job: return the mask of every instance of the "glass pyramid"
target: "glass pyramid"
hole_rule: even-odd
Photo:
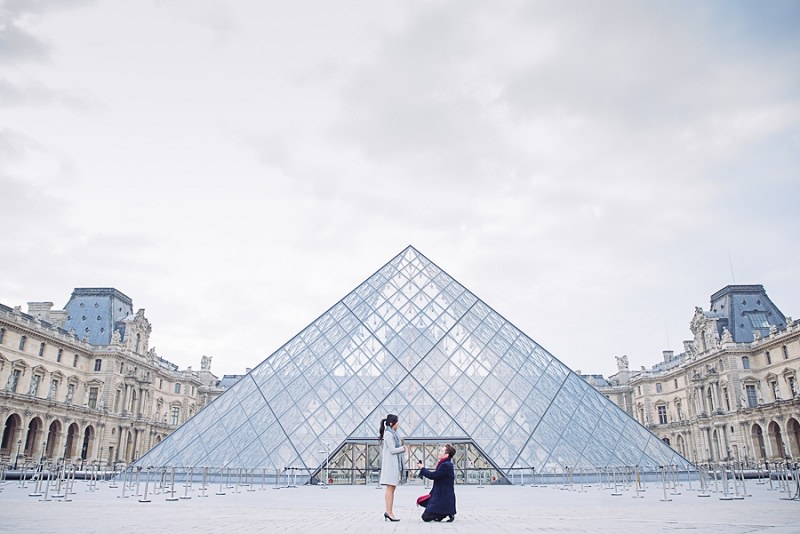
[[[454,442],[465,448],[463,468],[486,466],[503,479],[518,469],[534,469],[539,473],[569,468],[687,466],[691,464],[414,248],[408,247],[137,461],[137,465],[259,469],[277,471],[290,467],[317,475],[324,466],[349,470],[351,478],[363,480],[379,466],[377,433],[381,419],[388,413],[399,414],[401,433],[416,459],[432,454],[436,443]]]

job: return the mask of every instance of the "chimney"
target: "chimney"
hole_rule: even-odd
[[[53,302],[28,302],[28,314],[42,320],[49,322],[49,317],[50,311],[53,306]]]

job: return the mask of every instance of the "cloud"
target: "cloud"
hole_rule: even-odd
[[[796,301],[790,273],[763,258],[762,250],[791,250],[786,241],[799,225],[795,209],[800,128],[796,7],[777,3],[755,8],[744,2],[681,2],[654,5],[631,2],[528,2],[278,3],[163,0],[155,3],[87,6],[83,12],[55,15],[56,2],[12,2],[4,17],[19,45],[0,81],[0,102],[7,122],[0,134],[0,178],[14,206],[0,214],[17,229],[6,240],[8,251],[29,263],[4,262],[0,298],[30,299],[30,286],[50,300],[78,285],[114,285],[148,310],[159,351],[185,366],[202,354],[215,355],[215,369],[233,373],[258,362],[410,243],[570,365],[613,367],[612,354],[645,359],[667,345],[665,330],[676,340],[687,335],[688,314],[730,278],[729,254],[740,276],[771,284]]]
[[[90,0],[6,0],[0,8],[0,63],[10,63],[33,60],[41,61],[50,57],[50,47],[47,40],[37,35],[29,28],[31,19],[40,18],[54,11],[82,6],[88,4]]]
[[[23,83],[18,83],[5,79],[0,78],[0,107],[12,108],[10,107],[28,106],[39,107],[53,105],[59,105],[74,111],[85,112],[95,112],[103,107],[95,100],[88,96],[77,93],[52,89],[38,82],[30,81]]]

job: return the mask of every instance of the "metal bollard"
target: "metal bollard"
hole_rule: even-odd
[[[249,469],[245,469],[245,484],[248,487],[247,492],[255,492],[256,490],[254,480],[254,470],[250,473]],[[248,476],[249,478],[249,484],[248,481]]]
[[[208,475],[208,467],[203,467],[202,470],[202,477],[201,494],[198,496],[202,498],[208,497],[208,495],[206,495],[207,481]]]
[[[175,495],[175,468],[176,467],[172,466],[171,471],[171,480],[169,494],[170,492],[170,497],[166,498],[166,501],[170,502],[179,500]]]
[[[122,478],[122,495],[117,497],[120,498],[128,498],[130,497],[126,494],[127,482],[127,469],[120,474]]]
[[[45,486],[45,490],[43,498],[38,500],[47,502],[52,500],[49,497],[49,489],[51,477],[51,472],[48,468],[47,475],[47,481]]]
[[[613,467],[615,468],[612,468],[613,488],[614,488],[612,493],[610,494],[613,496],[620,496],[622,495],[619,489],[619,484],[617,478],[617,468]]]
[[[711,497],[707,490],[706,481],[706,470],[702,466],[698,466],[698,471],[700,487],[697,497]]]
[[[635,465],[634,469],[635,489],[635,493],[633,498],[644,498],[644,496],[640,495],[641,487],[641,477],[639,467]]]
[[[671,495],[681,495],[681,493],[678,489],[678,475],[677,466],[673,465],[668,467],[670,467],[670,473],[672,484],[672,488]]]
[[[136,467],[135,486],[136,488],[135,493],[136,496],[142,495],[140,493],[140,473],[142,468],[139,466]]]
[[[184,487],[184,495],[180,498],[186,500],[193,498],[187,494],[192,485],[193,469],[194,468],[190,467],[188,473],[188,480],[185,480]]]
[[[43,468],[44,470],[43,464],[40,464],[33,473],[32,478],[35,476],[37,480],[36,479],[36,484],[32,493],[28,494],[28,496],[35,497],[40,497],[43,495],[41,489],[41,484],[43,476]]]
[[[148,493],[150,482],[150,475],[152,470],[152,466],[148,466],[146,469],[145,486],[144,493],[143,497],[138,501],[142,503],[148,503],[152,501],[148,497]]]
[[[728,485],[727,469],[725,465],[721,465],[722,477],[723,492],[723,496],[718,499],[722,500],[732,500],[732,497],[729,496]]]
[[[225,469],[224,468],[220,468],[220,480],[219,489],[216,493],[216,495],[226,495],[226,494],[223,490],[224,476],[225,472],[224,474]]]
[[[662,502],[671,502],[673,499],[667,497],[667,477],[666,470],[664,466],[659,466],[659,470],[661,471],[661,476],[663,492],[663,498],[659,500]]]

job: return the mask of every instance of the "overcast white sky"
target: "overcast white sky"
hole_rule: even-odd
[[[0,0],[0,302],[9,306],[47,300],[62,308],[74,287],[114,287],[131,297],[152,323],[151,347],[176,364],[198,368],[202,354],[212,356],[215,374],[238,373],[255,366],[410,243],[570,367],[608,375],[616,370],[614,356],[628,355],[633,368],[658,362],[664,349],[681,350],[695,306],[708,308],[710,294],[731,283],[761,283],[784,314],[800,317],[800,214],[800,2],[432,1],[260,1],[164,0],[158,1]]]

